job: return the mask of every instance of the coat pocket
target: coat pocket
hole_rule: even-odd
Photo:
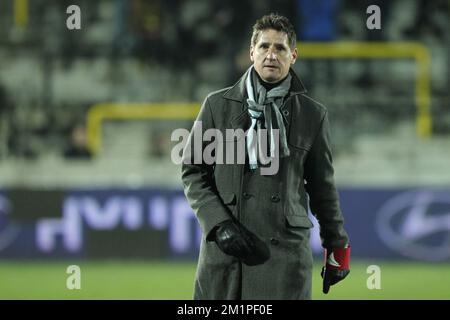
[[[286,218],[287,224],[291,227],[311,228],[314,226],[308,217],[309,216],[291,215],[287,215]]]
[[[311,221],[308,216],[308,212],[307,211],[303,205],[299,205],[294,208],[293,208],[285,214],[287,225],[291,227],[311,228],[313,227],[313,223]]]

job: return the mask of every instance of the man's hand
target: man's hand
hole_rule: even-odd
[[[330,286],[335,284],[342,280],[348,275],[350,271],[349,267],[350,257],[350,246],[343,248],[325,249],[325,264],[321,271],[321,275],[323,279],[323,293],[328,294]]]
[[[215,235],[215,241],[219,248],[226,254],[237,257],[244,263],[250,266],[262,264],[270,258],[270,251],[266,244],[254,234],[238,223],[231,220],[226,220],[218,225]]]

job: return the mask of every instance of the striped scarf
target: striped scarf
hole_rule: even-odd
[[[251,125],[247,137],[247,145],[250,168],[255,170],[258,166],[257,154],[259,150],[260,162],[267,164],[269,161],[262,152],[262,135],[261,130],[263,123],[269,134],[270,158],[275,158],[275,143],[279,143],[280,149],[280,157],[284,157],[289,156],[289,149],[287,145],[286,131],[283,120],[283,117],[279,109],[282,104],[284,98],[288,93],[291,83],[291,77],[290,73],[282,83],[267,92],[266,88],[261,84],[256,72],[252,66],[247,78],[246,83],[248,109],[251,120]],[[279,141],[275,141],[273,129],[279,129]],[[271,119],[273,114],[275,114],[275,118]],[[255,130],[257,134],[255,138]]]

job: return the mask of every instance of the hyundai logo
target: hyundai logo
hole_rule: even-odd
[[[405,256],[421,260],[436,261],[443,261],[450,258],[450,191],[432,190],[416,190],[403,193],[392,198],[383,205],[377,214],[377,221],[376,225],[377,231],[381,239],[387,246]]]

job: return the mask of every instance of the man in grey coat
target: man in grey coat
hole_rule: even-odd
[[[251,40],[250,57],[253,64],[235,85],[209,94],[204,102],[194,125],[183,153],[182,180],[186,197],[196,215],[203,232],[194,289],[194,299],[311,299],[313,260],[309,241],[312,224],[308,216],[308,203],[319,222],[321,237],[326,259],[322,272],[324,293],[328,292],[330,286],[345,278],[349,272],[350,247],[348,237],[343,227],[343,218],[335,185],[330,146],[329,126],[326,108],[306,95],[306,88],[291,68],[297,57],[295,29],[286,17],[270,14],[256,21]]]

